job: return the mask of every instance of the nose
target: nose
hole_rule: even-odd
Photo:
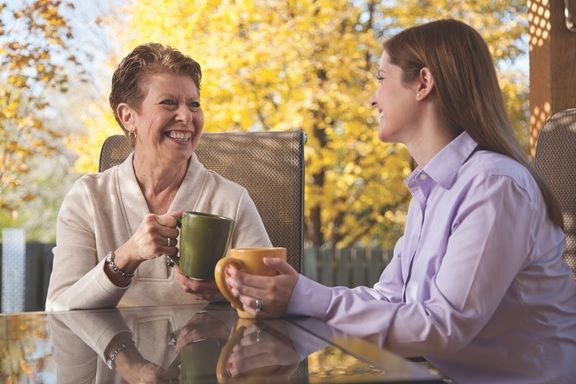
[[[374,108],[378,108],[378,105],[374,97],[375,96],[371,96],[369,100],[370,105]]]
[[[193,113],[186,104],[180,104],[176,112],[176,121],[182,122],[183,124],[188,125],[192,122],[193,118]]]

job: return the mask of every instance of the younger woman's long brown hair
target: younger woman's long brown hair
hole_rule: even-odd
[[[435,89],[433,93],[440,113],[445,122],[458,134],[465,130],[479,144],[480,148],[509,156],[525,166],[529,170],[539,186],[546,204],[548,216],[554,224],[564,229],[562,213],[555,197],[543,179],[536,173],[514,134],[508,118],[493,62],[488,47],[478,32],[466,24],[455,20],[447,19],[432,22],[404,30],[384,43],[384,48],[389,55],[391,64],[401,67],[403,71],[403,81],[407,83],[415,80],[422,68],[427,67],[431,72],[435,80]]]

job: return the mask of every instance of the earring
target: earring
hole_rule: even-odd
[[[418,99],[419,98],[421,97],[421,93],[419,92],[418,91],[416,95]]]
[[[134,147],[136,142],[136,136],[137,138],[136,131],[134,130],[130,131],[129,132],[129,139],[132,146]]]

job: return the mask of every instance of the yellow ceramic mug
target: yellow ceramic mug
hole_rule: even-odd
[[[278,274],[277,271],[265,265],[262,260],[266,257],[277,257],[286,260],[287,256],[287,252],[286,248],[280,247],[258,247],[254,248],[240,248],[230,249],[227,257],[220,259],[216,265],[214,272],[215,281],[222,295],[232,303],[236,307],[239,318],[253,318],[254,316],[249,313],[244,311],[242,303],[237,298],[233,296],[225,281],[225,273],[227,266],[231,264],[241,271],[256,275],[267,276],[274,276]]]

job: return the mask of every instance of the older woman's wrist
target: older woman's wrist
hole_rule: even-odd
[[[109,280],[115,285],[119,287],[127,287],[130,283],[132,279],[133,275],[125,272],[116,266],[112,258],[112,253],[107,255],[104,265],[104,271]]]
[[[104,269],[107,276],[113,284],[120,287],[124,287],[128,286],[131,282],[132,278],[134,277],[135,271],[139,263],[128,263],[122,260],[127,260],[121,257],[119,258],[117,254],[118,251],[110,251],[106,257],[104,265]]]
[[[133,273],[144,260],[140,259],[132,253],[131,254],[129,245],[125,244],[114,251],[116,264],[120,268],[128,272]]]

